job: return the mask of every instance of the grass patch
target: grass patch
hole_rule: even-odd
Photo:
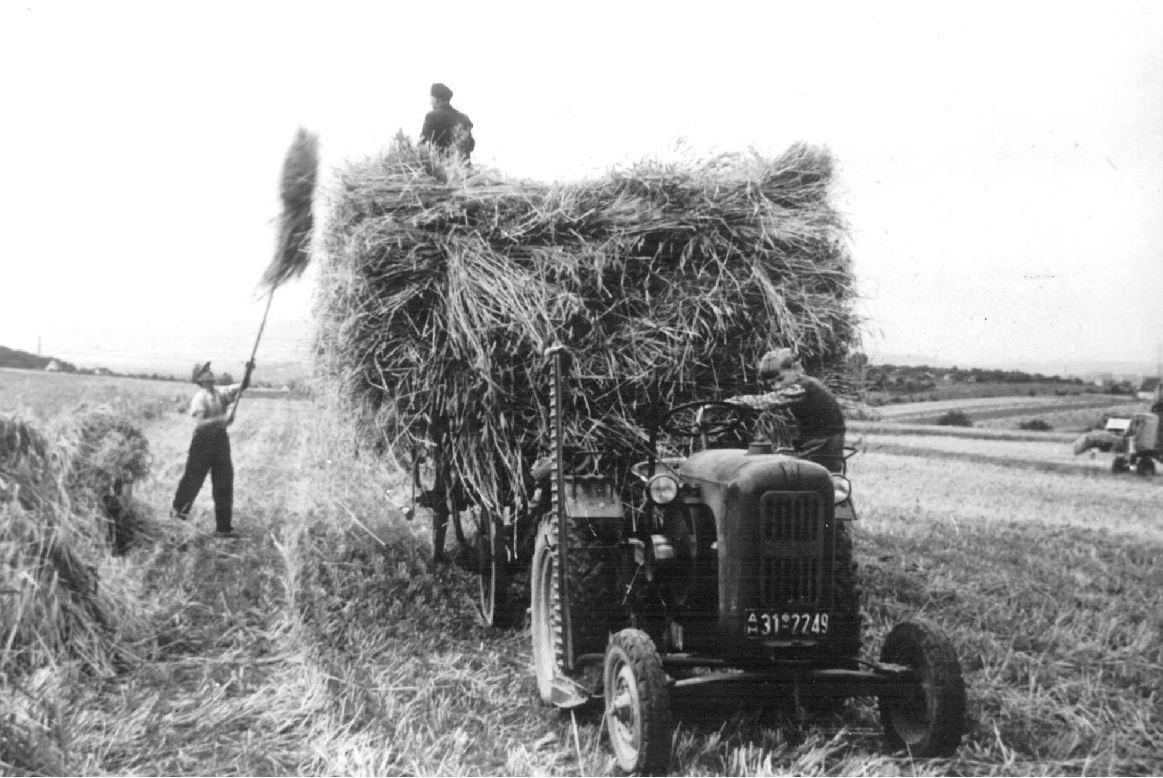
[[[904,527],[863,530],[857,533],[872,631],[878,633],[910,614],[919,613],[940,624],[952,636],[967,675],[974,728],[964,752],[966,759],[998,762],[1017,772],[1151,774],[1162,766],[1156,744],[1163,730],[1159,715],[1158,684],[1163,667],[1163,645],[1159,640],[1163,619],[1163,545],[1142,543],[1079,529],[1010,523],[989,528],[957,527],[941,521],[923,521]]]

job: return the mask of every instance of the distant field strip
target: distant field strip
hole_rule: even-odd
[[[950,411],[963,411],[975,420],[981,420],[1067,411],[1107,409],[1116,406],[1136,407],[1142,403],[1128,402],[1126,396],[1094,395],[1085,399],[1056,397],[1004,397],[961,399],[879,406],[877,410],[885,420],[912,422],[933,420]]]
[[[875,434],[878,438],[883,435],[917,436],[1001,441],[1062,443],[1072,443],[1078,434],[1067,432],[1043,432],[943,426],[899,423],[895,421],[889,422],[859,421],[849,421],[847,425],[850,440],[861,435]]]
[[[1074,456],[1067,442],[1071,436],[1056,436],[1057,440],[1012,440],[962,436],[926,436],[907,434],[866,434],[856,446],[864,452],[958,461],[1010,468],[1116,478],[1110,472],[1111,455],[1100,453]],[[1150,478],[1145,481],[1163,487],[1163,478]]]

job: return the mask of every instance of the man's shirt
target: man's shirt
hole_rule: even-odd
[[[227,386],[216,386],[209,389],[200,389],[191,400],[190,413],[194,418],[207,419],[224,416],[230,403],[236,399],[241,389],[241,383]]]

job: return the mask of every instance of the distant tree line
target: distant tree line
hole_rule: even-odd
[[[932,390],[940,384],[991,383],[1027,384],[1031,383],[1058,384],[1065,386],[1081,386],[1087,384],[1083,379],[1075,377],[1048,376],[1040,373],[1028,373],[1024,371],[977,368],[964,369],[959,367],[943,368],[925,366],[907,366],[888,364],[863,366],[864,386],[870,391],[902,393],[914,393]]]

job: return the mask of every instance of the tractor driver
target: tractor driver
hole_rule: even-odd
[[[801,457],[821,465],[833,472],[840,472],[843,465],[846,426],[840,405],[826,386],[818,380],[807,375],[791,349],[781,348],[765,353],[759,362],[759,379],[771,386],[771,391],[763,394],[734,396],[727,401],[749,406],[760,411],[787,409],[794,419],[797,430],[795,448]]]

